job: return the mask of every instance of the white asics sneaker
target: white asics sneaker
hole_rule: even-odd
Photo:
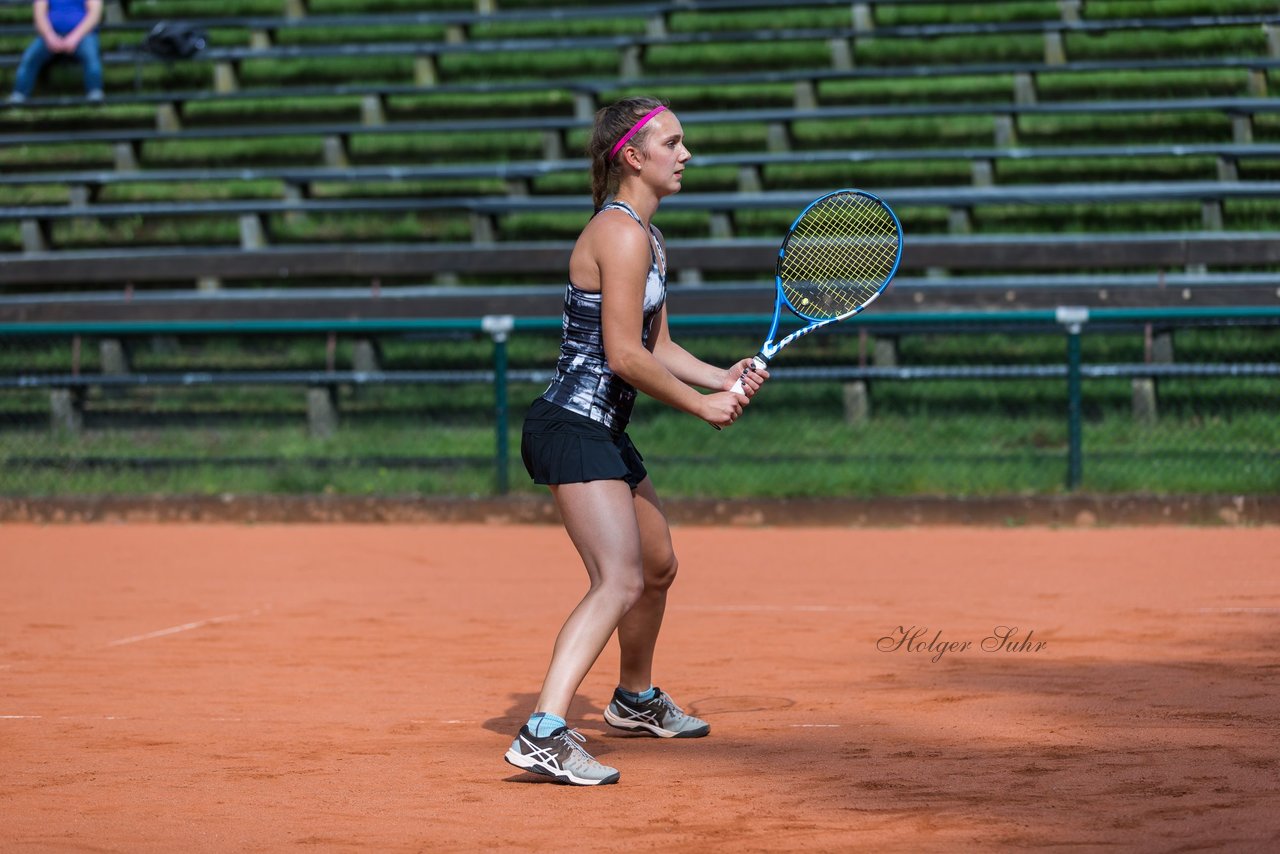
[[[655,695],[651,700],[637,702],[629,699],[616,690],[611,702],[604,711],[604,718],[609,725],[622,730],[647,732],[658,737],[669,738],[693,738],[707,736],[711,726],[705,721],[686,713],[659,688],[654,687]]]
[[[587,739],[573,728],[561,727],[544,737],[535,736],[526,726],[521,729],[504,758],[510,764],[530,772],[551,777],[561,782],[573,785],[590,786],[616,783],[621,776],[616,769],[602,764],[589,754],[582,745]]]

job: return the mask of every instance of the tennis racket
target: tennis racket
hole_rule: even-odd
[[[762,347],[751,363],[754,369],[763,369],[786,345],[820,328],[860,313],[885,290],[899,267],[902,249],[902,228],[896,216],[886,203],[870,193],[846,188],[825,195],[808,204],[792,224],[781,245],[775,268],[776,299],[772,325]],[[784,305],[808,324],[775,342]],[[731,390],[742,394],[744,385],[740,377]]]

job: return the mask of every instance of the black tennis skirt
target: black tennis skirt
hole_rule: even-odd
[[[547,485],[622,479],[634,490],[648,475],[640,454],[626,433],[615,434],[603,424],[538,397],[528,409],[522,431],[521,454],[526,468],[535,483]]]

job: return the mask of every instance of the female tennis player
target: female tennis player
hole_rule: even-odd
[[[690,158],[679,119],[660,100],[631,97],[598,111],[588,149],[596,214],[585,227],[572,252],[564,308],[562,348],[553,380],[525,415],[521,455],[533,480],[550,488],[569,535],[585,564],[590,588],[560,629],[536,707],[504,756],[511,765],[578,786],[617,783],[619,772],[595,760],[582,746],[585,738],[565,722],[570,701],[616,629],[621,652],[619,685],[603,715],[611,727],[668,738],[705,737],[710,725],[686,713],[652,681],[653,656],[669,588],[678,569],[668,525],[641,457],[625,432],[638,390],[719,428],[730,426],[769,374],[765,370],[747,372],[743,393],[729,391],[751,362],[747,358],[724,370],[698,360],[670,338],[666,307],[666,259],[662,235],[650,222],[662,199],[680,190],[683,171]]]

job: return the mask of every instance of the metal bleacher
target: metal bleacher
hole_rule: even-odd
[[[0,339],[19,353],[70,340],[70,372],[27,366],[18,354],[0,384],[9,394],[47,394],[54,432],[84,429],[86,402],[127,399],[127,389],[221,386],[303,386],[312,436],[335,430],[340,395],[391,384],[493,383],[498,491],[507,488],[506,382],[545,382],[545,369],[507,371],[506,338],[511,331],[556,332],[571,241],[591,211],[580,151],[595,110],[621,95],[644,92],[670,98],[696,155],[681,193],[665,201],[660,215],[672,271],[672,325],[682,329],[756,336],[768,307],[778,240],[797,210],[822,190],[857,185],[886,197],[907,228],[902,272],[874,310],[853,324],[859,359],[778,368],[796,378],[846,383],[846,409],[857,384],[898,379],[1067,378],[1076,415],[1068,489],[1079,483],[1080,376],[1132,379],[1134,410],[1155,413],[1155,378],[1277,376],[1275,364],[1172,364],[1173,327],[1276,322],[1280,294],[1280,100],[1272,95],[1280,63],[1280,8],[1253,0],[1182,0],[1172,8],[1112,0],[991,0],[987,3],[702,0],[550,6],[513,0],[423,0],[420,11],[389,0],[108,0],[102,38],[107,74],[107,104],[84,104],[75,68],[57,68],[25,104],[0,106]],[[1067,365],[896,365],[896,335],[991,329],[1067,333]],[[175,337],[326,337],[325,365],[301,370],[130,365],[130,344],[145,339],[161,350]],[[490,336],[494,368],[410,370],[379,361],[379,337]],[[193,59],[164,64],[139,53],[141,38],[158,19],[181,19],[208,30],[209,47]],[[1140,363],[1083,364],[1079,353],[1083,317],[1092,329],[1144,335],[1147,352]],[[30,32],[28,0],[0,0],[0,86],[7,84]],[[339,335],[352,343],[351,371],[336,355]],[[876,336],[870,365],[864,357],[869,328]]]
[[[413,13],[310,14],[302,2],[284,3],[279,16],[233,15],[192,19],[217,35],[192,66],[205,86],[110,91],[108,108],[94,111],[57,90],[0,113],[0,151],[70,151],[58,161],[9,159],[0,178],[0,289],[25,296],[0,306],[0,317],[73,317],[66,299],[33,304],[40,292],[200,288],[224,293],[234,285],[406,284],[502,283],[503,276],[561,278],[571,234],[591,208],[573,181],[585,164],[574,156],[596,107],[623,91],[689,92],[692,108],[675,101],[706,184],[692,170],[688,190],[664,204],[673,267],[682,285],[701,291],[699,311],[728,305],[731,286],[766,283],[777,234],[805,200],[838,179],[879,192],[900,212],[909,233],[904,278],[892,297],[902,309],[988,304],[996,292],[1004,305],[1076,295],[1081,303],[1165,304],[1174,299],[1274,305],[1280,256],[1268,228],[1280,222],[1280,100],[1269,96],[1269,79],[1280,64],[1280,14],[1263,11],[1170,17],[1092,17],[1095,3],[988,4],[1037,10],[1020,19],[883,23],[885,9],[932,8],[920,2],[798,3],[830,23],[736,29],[733,16],[777,7],[752,0],[687,0],[679,2],[517,9],[478,7]],[[373,57],[406,58],[405,79],[245,86],[244,67],[321,59],[341,63]],[[1077,58],[1078,46],[1115,34],[1247,32],[1248,49],[1146,57]],[[459,78],[445,58],[591,54],[608,53],[613,73]],[[869,46],[904,45],[948,39],[1019,40],[1010,60],[998,49],[964,62],[877,62]],[[416,218],[422,229],[412,240],[379,234],[298,239],[283,223],[324,216],[366,224],[388,216]],[[1105,72],[1155,79],[1141,97],[1058,98],[1043,91],[1046,80]],[[103,28],[106,64],[133,69],[140,59],[130,45],[154,22],[115,2]],[[161,242],[122,238],[112,224],[198,221],[225,222],[219,238]],[[196,152],[177,166],[154,155],[157,145],[195,152],[255,139],[298,148],[292,157],[244,155],[230,165]],[[440,115],[401,102],[444,95],[493,99],[492,115]],[[926,93],[901,102],[851,103],[840,85],[921,84]],[[1160,74],[1232,74],[1227,94],[1161,90]],[[749,59],[760,44],[815,45],[814,59],[763,68]],[[1175,164],[1176,177],[1114,180],[1093,170],[1115,162]],[[623,18],[640,22],[623,34],[546,36],[548,27]],[[746,57],[736,67],[675,65],[659,59],[712,48]],[[313,103],[316,110],[296,120],[234,111],[236,104]],[[349,41],[350,34],[372,28],[438,28],[431,39]],[[984,80],[972,96],[927,95],[929,81]],[[1006,173],[1033,160],[1045,164],[1053,180],[1019,180]],[[551,92],[552,108],[508,111],[503,104]],[[435,149],[379,150],[382,140],[438,143]],[[705,109],[717,87],[736,93],[729,107]],[[146,200],[112,195],[132,184],[152,188]],[[240,196],[235,185],[262,181],[268,190]],[[223,120],[199,112],[210,103],[233,111]],[[16,38],[30,27],[0,25],[0,36]],[[950,171],[938,181],[925,166],[941,163]],[[76,237],[84,222],[106,235]],[[0,69],[12,68],[17,54],[3,53]],[[469,139],[497,140],[473,152]],[[741,105],[758,89],[762,106]],[[352,186],[328,195],[318,187]]]

